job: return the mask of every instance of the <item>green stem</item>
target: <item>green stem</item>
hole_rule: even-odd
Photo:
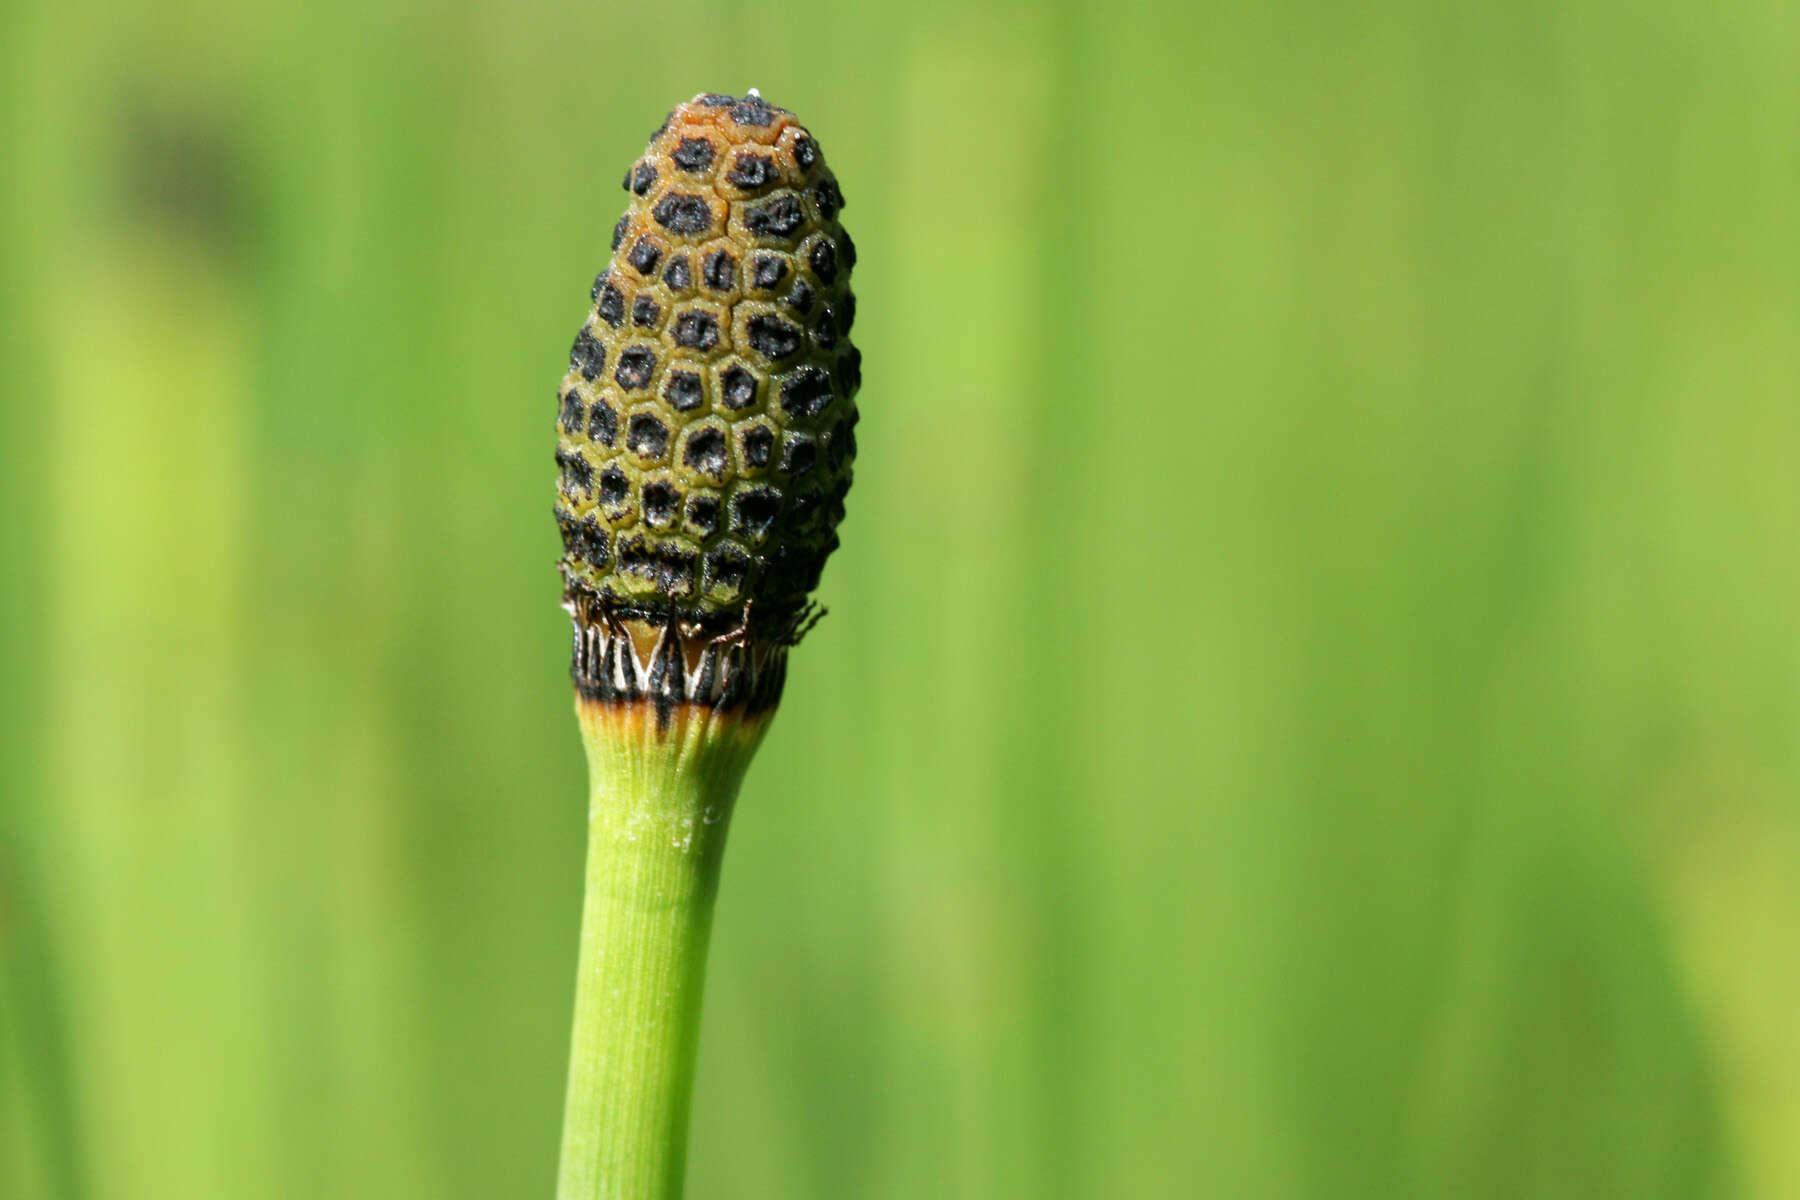
[[[578,701],[590,770],[589,850],[558,1200],[674,1200],[682,1194],[688,1121],[707,950],[720,866],[733,802],[766,721],[721,716],[692,705],[661,726],[648,705],[618,707]]]

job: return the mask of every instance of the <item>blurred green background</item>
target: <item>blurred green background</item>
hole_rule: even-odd
[[[858,482],[821,597],[833,611],[795,657],[785,706],[739,804],[714,943],[689,1176],[694,1197],[1791,1197],[1800,1194],[1800,154],[1800,9],[1787,0],[958,4],[107,3],[29,0],[0,8],[0,1188],[7,1200],[548,1196],[552,1192],[579,907],[584,793],[550,520],[555,387],[623,196],[617,180],[674,100],[756,85],[817,132],[849,196],[866,367]]]

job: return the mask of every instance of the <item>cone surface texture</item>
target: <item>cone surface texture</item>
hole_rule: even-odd
[[[612,233],[612,261],[594,282],[591,310],[573,345],[558,404],[558,517],[567,600],[574,609],[681,622],[718,633],[745,625],[792,630],[834,547],[851,478],[861,358],[849,339],[856,307],[849,283],[856,249],[838,221],[844,200],[815,140],[792,114],[753,95],[742,99],[707,93],[676,107],[623,179],[630,204]]]

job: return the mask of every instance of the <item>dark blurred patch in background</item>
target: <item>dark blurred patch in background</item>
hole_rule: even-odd
[[[184,111],[141,96],[124,100],[115,116],[117,142],[109,157],[116,176],[112,210],[105,215],[108,221],[124,227],[141,226],[145,232],[158,226],[226,257],[242,233],[245,205],[239,180],[241,148],[227,124],[230,114],[209,99],[206,106]]]
[[[867,378],[857,488],[821,598],[833,611],[795,658],[787,702],[741,801],[716,934],[694,1128],[692,1194],[721,1197],[1789,1197],[1800,1193],[1800,565],[1799,8],[1781,2],[1131,3],[523,5],[25,3],[0,12],[0,1195],[21,1200],[529,1196],[551,1190],[572,986],[584,803],[550,515],[555,384],[623,198],[617,179],[674,100],[756,85],[818,133],[849,197]]]

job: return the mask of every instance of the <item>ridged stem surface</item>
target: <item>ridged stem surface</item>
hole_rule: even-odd
[[[732,805],[767,718],[718,715],[705,707],[681,705],[665,725],[648,705],[609,706],[578,700],[591,777],[587,874],[558,1200],[671,1200],[681,1195],[699,1018],[713,906]]]

